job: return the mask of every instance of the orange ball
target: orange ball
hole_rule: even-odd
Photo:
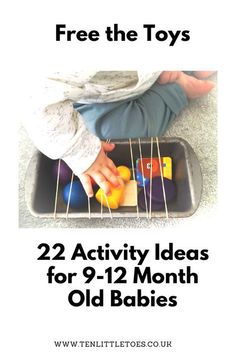
[[[129,168],[125,166],[121,165],[123,166],[118,166],[117,169],[119,173],[119,174],[123,180],[123,181],[127,183],[128,182],[130,181],[131,177],[131,172]]]

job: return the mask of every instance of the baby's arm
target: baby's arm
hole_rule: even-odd
[[[39,108],[31,118],[27,120],[26,128],[29,134],[37,148],[50,158],[54,159],[61,158],[70,166],[75,175],[79,176],[88,196],[93,196],[90,177],[92,177],[99,186],[108,194],[109,192],[109,182],[113,183],[115,186],[119,184],[116,168],[112,161],[106,156],[105,151],[110,151],[115,147],[111,144],[105,144],[87,130],[83,121],[79,113],[74,110],[72,100],[65,100],[47,106],[42,109]]]

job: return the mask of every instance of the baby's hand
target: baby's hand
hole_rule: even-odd
[[[102,142],[102,146],[100,151],[96,159],[92,165],[83,173],[79,177],[84,188],[88,196],[88,197],[92,197],[94,193],[93,194],[92,183],[91,178],[102,188],[106,195],[110,195],[110,188],[109,183],[118,188],[122,185],[122,181],[116,168],[116,167],[111,159],[107,157],[106,152],[112,151],[114,149],[115,145],[111,143]]]

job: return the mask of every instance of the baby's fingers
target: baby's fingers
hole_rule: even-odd
[[[79,177],[82,184],[86,193],[89,198],[93,197],[93,190],[91,180],[89,176],[85,174],[81,174]]]
[[[101,173],[99,172],[97,172],[92,175],[92,176],[95,181],[104,192],[107,196],[109,196],[111,191],[110,189],[110,185],[107,180],[105,176]]]
[[[112,173],[116,176],[119,176],[119,173],[113,161],[112,160],[108,158],[108,163],[107,165],[110,170],[111,168]]]
[[[109,183],[110,182],[114,187],[119,187],[120,185],[120,176],[113,173],[113,172],[110,168],[106,167],[104,168],[103,168],[102,172],[105,177]]]

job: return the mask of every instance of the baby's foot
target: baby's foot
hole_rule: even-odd
[[[194,77],[188,75],[182,72],[181,72],[177,79],[174,81],[178,84],[179,84],[185,93],[187,97],[187,98],[191,99],[198,98],[206,94],[213,89],[215,85],[214,84],[213,82],[204,80],[200,80]]]
[[[158,83],[162,85],[165,84],[173,83],[174,82],[180,85],[181,89],[182,88],[186,95],[189,99],[196,98],[206,95],[208,92],[212,90],[214,86],[215,86],[213,82],[204,80],[200,80],[195,77],[186,74],[181,71],[163,71],[158,79]],[[205,71],[201,71],[201,73],[210,73]]]
[[[158,83],[161,84],[173,83],[174,82],[178,79],[181,74],[181,71],[163,71],[159,77],[158,79]]]
[[[217,71],[193,71],[193,75],[198,79],[205,79],[209,77],[215,73]]]

